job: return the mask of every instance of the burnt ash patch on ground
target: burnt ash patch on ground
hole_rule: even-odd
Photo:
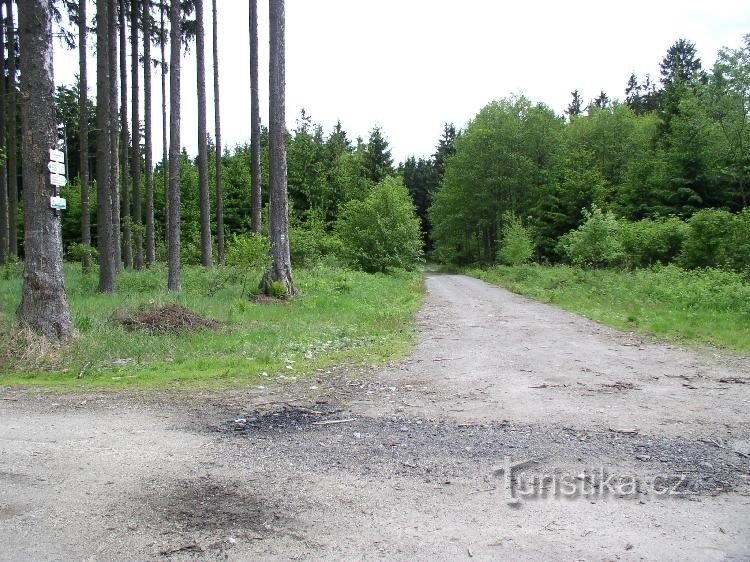
[[[194,478],[188,478],[158,483],[146,487],[146,492],[141,502],[146,508],[146,518],[157,521],[160,527],[169,526],[176,532],[209,531],[223,530],[248,531],[261,534],[282,527],[291,526],[292,522],[283,498],[273,497],[254,487],[252,482],[222,479],[212,476],[199,476]]]
[[[311,470],[330,471],[345,470],[369,478],[417,477],[429,482],[448,483],[456,480],[491,475],[490,466],[500,467],[506,455],[514,461],[535,460],[534,470],[547,473],[579,467],[590,470],[603,467],[611,473],[635,474],[646,480],[657,477],[668,483],[682,479],[681,490],[694,494],[717,494],[733,490],[747,484],[750,461],[733,451],[695,440],[564,428],[540,428],[506,422],[467,424],[450,421],[402,417],[373,418],[354,415],[333,404],[321,403],[302,408],[287,407],[274,412],[257,412],[226,421],[210,429],[223,435],[248,440],[248,451],[278,464],[280,470],[304,465]]]

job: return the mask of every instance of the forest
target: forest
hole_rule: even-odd
[[[366,138],[351,138],[341,121],[328,131],[302,108],[293,127],[287,127],[284,86],[284,2],[270,2],[270,116],[261,118],[258,96],[258,16],[256,0],[250,0],[249,21],[252,120],[245,145],[222,146],[221,127],[217,2],[205,7],[203,1],[99,0],[95,3],[70,0],[32,3],[48,17],[42,47],[54,40],[79,53],[78,82],[48,91],[54,111],[43,125],[53,132],[53,147],[65,154],[67,184],[58,191],[66,201],[65,211],[52,213],[34,197],[50,188],[28,171],[32,156],[24,154],[24,139],[31,134],[20,110],[26,82],[32,84],[34,42],[24,50],[24,6],[3,0],[2,23],[0,142],[4,147],[0,183],[0,262],[7,280],[24,278],[23,296],[35,291],[29,277],[55,262],[35,296],[21,298],[20,323],[57,340],[91,323],[69,312],[64,275],[80,275],[85,286],[95,279],[99,294],[116,294],[131,272],[176,295],[183,292],[183,269],[190,278],[195,267],[213,273],[209,284],[241,283],[239,292],[289,300],[299,293],[292,272],[328,267],[382,274],[415,271],[425,266],[480,271],[473,268],[569,265],[586,270],[606,269],[624,271],[671,265],[682,270],[715,270],[738,276],[743,295],[750,264],[750,221],[748,175],[750,171],[750,35],[720,50],[715,61],[704,65],[693,42],[678,38],[659,62],[659,77],[631,75],[620,92],[600,92],[590,101],[576,88],[564,113],[520,95],[490,101],[465,125],[446,123],[431,156],[416,155],[394,163],[387,131],[374,125]],[[198,155],[192,158],[180,142],[180,95],[194,86],[198,102]],[[180,62],[184,49],[198,61],[196,78],[180,75]],[[96,84],[87,84],[87,50],[96,45]],[[215,107],[206,106],[207,74],[212,80]],[[38,225],[50,238],[28,237],[30,223]],[[153,131],[153,112],[161,110],[163,130]],[[163,154],[154,154],[154,134],[162,136]],[[7,311],[19,306],[10,292],[4,298]],[[207,20],[213,27],[212,46],[205,45]],[[207,73],[206,52],[211,51],[212,66]],[[208,134],[208,116],[213,118],[213,134]]]
[[[431,261],[461,265],[518,261],[500,253],[505,231],[520,235],[528,244],[525,260],[639,266],[682,260],[688,267],[725,266],[741,271],[748,266],[748,200],[750,81],[750,35],[737,48],[724,48],[711,66],[705,70],[692,42],[678,39],[661,60],[659,81],[631,75],[621,100],[602,92],[588,103],[576,89],[564,115],[524,97],[508,97],[489,103],[462,129],[447,123],[432,156],[413,156],[398,164],[393,163],[385,131],[374,127],[368,139],[350,139],[341,123],[328,132],[303,110],[287,135],[292,260],[305,264],[339,248],[335,226],[342,209],[350,201],[364,199],[386,176],[404,182],[417,213],[426,255]],[[223,149],[223,222],[225,233],[240,234],[251,231],[251,144]],[[184,261],[200,264],[200,161],[181,152],[180,160],[185,246]],[[565,236],[593,216],[620,231],[621,242],[610,256],[574,256]],[[157,256],[165,256],[164,244],[166,167],[158,161],[153,171]],[[81,249],[80,190],[75,181],[69,190],[70,210],[63,219],[63,235],[68,251]],[[78,131],[79,85],[57,88],[59,120],[64,130]],[[268,204],[268,130],[262,126],[260,134],[263,206]],[[212,208],[216,208],[216,144],[209,138],[207,162]],[[687,235],[709,237],[723,248],[711,253],[702,238],[689,243],[704,247],[682,253],[684,239]],[[79,143],[75,136],[69,142],[71,177],[78,178]],[[94,129],[95,108],[91,108],[89,128]],[[94,154],[96,138],[90,138],[89,154]],[[218,220],[212,220],[211,231],[216,238]]]

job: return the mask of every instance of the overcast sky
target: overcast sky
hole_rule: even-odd
[[[630,72],[658,77],[658,64],[670,45],[681,36],[694,42],[705,67],[711,67],[720,46],[738,47],[742,36],[750,31],[750,11],[746,0],[661,0],[618,2],[580,0],[574,3],[556,1],[446,0],[287,0],[287,123],[292,129],[302,107],[328,130],[339,118],[352,139],[366,136],[373,125],[381,126],[393,149],[394,160],[401,161],[409,155],[428,156],[433,152],[445,121],[462,127],[488,102],[515,93],[546,103],[561,115],[573,89],[579,89],[587,102],[604,89],[610,97],[622,98]],[[225,147],[248,141],[250,128],[248,10],[245,0],[218,0],[222,128]],[[195,91],[195,51],[192,47],[183,60],[182,85],[182,143],[192,155],[196,152],[197,102]],[[260,57],[262,120],[267,123],[267,74],[268,42],[267,1],[259,0]],[[77,51],[69,52],[57,45],[55,67],[57,84],[71,84],[77,71]],[[210,0],[204,0],[206,6],[209,130],[213,135],[213,109]],[[160,80],[154,74],[154,151],[161,154]],[[95,50],[90,48],[90,96],[95,93]]]

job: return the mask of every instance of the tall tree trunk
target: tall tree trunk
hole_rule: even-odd
[[[286,288],[287,295],[292,296],[296,292],[293,281],[289,244],[288,219],[287,166],[285,110],[285,11],[284,0],[269,0],[270,40],[269,89],[270,93],[269,104],[270,111],[269,126],[270,156],[269,167],[270,189],[269,230],[272,247],[273,264],[264,277],[263,285],[266,293],[270,293],[272,281],[283,283]]]
[[[9,227],[8,220],[8,187],[7,166],[4,158],[0,165],[0,265],[6,265],[8,258]],[[6,129],[7,125],[6,121],[7,103],[5,87],[6,85],[6,69],[4,27],[2,11],[2,4],[0,4],[0,146],[6,147]]]
[[[15,30],[12,0],[5,0],[7,15],[7,29],[8,67],[9,76],[8,87],[8,100],[7,125],[8,129],[7,144],[8,192],[9,237],[8,248],[10,256],[18,256],[18,177],[17,154],[17,114]]]
[[[212,268],[212,247],[210,201],[207,148],[207,114],[205,63],[205,44],[204,11],[203,0],[196,0],[196,38],[198,113],[198,161],[201,229],[201,264],[207,268]]]
[[[118,90],[118,39],[119,29],[117,4],[116,0],[110,0],[109,19],[109,44],[108,53],[111,79],[109,83],[110,101],[110,124],[108,129],[110,136],[110,178],[109,182],[111,206],[111,213],[110,222],[112,234],[112,248],[116,273],[122,269],[121,203],[120,195],[120,135],[118,119],[118,105],[119,101]]]
[[[161,100],[162,120],[162,145],[163,149],[162,158],[162,175],[164,195],[165,211],[164,215],[165,229],[165,241],[168,247],[170,232],[169,191],[168,127],[166,103],[167,98],[166,79],[168,70],[168,66],[165,47],[167,42],[166,27],[165,22],[166,0],[163,0],[160,6],[160,27],[161,73],[161,90],[162,96]]]
[[[180,158],[180,75],[181,27],[181,9],[180,0],[171,0],[170,11],[170,132],[169,159],[170,174],[169,193],[169,234],[168,257],[168,289],[177,292],[181,291],[181,227]]]
[[[219,65],[218,54],[218,25],[217,0],[212,0],[213,79],[214,95],[215,133],[216,138],[215,169],[217,217],[217,240],[219,265],[225,265],[224,202],[223,187],[223,172],[221,126],[220,103]]]
[[[139,58],[139,14],[140,0],[131,0],[130,4],[131,14],[131,59],[132,107],[131,113],[132,121],[132,146],[131,161],[133,192],[132,223],[135,230],[134,243],[135,247],[134,264],[135,270],[143,269],[143,249],[141,183],[140,125],[140,90],[139,69],[140,65]]]
[[[132,267],[133,263],[132,244],[130,183],[129,160],[130,136],[128,120],[128,101],[127,92],[128,88],[127,75],[127,31],[126,24],[127,4],[128,0],[119,0],[119,40],[120,44],[119,57],[120,87],[120,124],[121,132],[120,151],[122,207],[120,214],[122,221],[122,230],[124,235],[123,254],[125,268]]]
[[[58,340],[67,338],[74,330],[64,284],[61,220],[59,212],[50,208],[50,189],[48,168],[49,150],[56,147],[57,134],[54,95],[52,30],[51,6],[48,0],[24,0],[19,6],[20,41],[22,80],[22,136],[24,164],[24,234],[24,281],[19,315],[20,323],[51,339]]]
[[[81,203],[81,234],[82,244],[88,247],[91,243],[90,210],[89,183],[89,168],[88,145],[89,141],[88,122],[88,91],[87,68],[87,0],[79,0],[79,72],[80,76],[79,109],[80,169],[79,176]],[[86,251],[82,260],[83,272],[88,273],[91,267],[91,255]]]
[[[97,103],[96,107],[98,136],[97,141],[96,165],[97,203],[97,237],[99,260],[99,291],[106,293],[114,293],[117,288],[117,270],[112,223],[113,208],[111,180],[112,154],[112,114],[115,110],[112,106],[111,84],[116,81],[110,61],[110,52],[111,42],[109,38],[111,23],[110,9],[114,9],[114,0],[97,0]]]
[[[143,0],[142,11],[144,56],[144,80],[145,162],[146,206],[146,262],[149,266],[155,263],[156,258],[155,237],[154,202],[153,163],[152,114],[152,63],[151,54],[152,24],[150,0]]]
[[[253,232],[260,234],[262,230],[262,192],[261,183],[262,179],[261,160],[260,116],[258,58],[258,25],[257,0],[249,0],[250,65],[251,99],[251,225]]]

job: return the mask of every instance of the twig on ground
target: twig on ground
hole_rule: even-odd
[[[310,425],[321,425],[319,426],[328,425],[346,423],[350,422],[355,421],[355,418],[346,418],[348,419],[334,420],[327,420],[316,422],[314,422]]]

